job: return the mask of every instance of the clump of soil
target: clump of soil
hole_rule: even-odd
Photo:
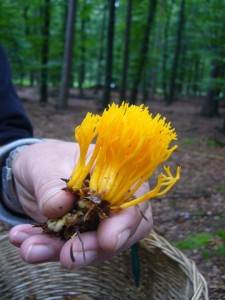
[[[89,181],[90,176],[84,180],[82,188],[76,191],[72,190],[66,186],[63,189],[65,192],[70,193],[74,196],[74,204],[72,210],[63,216],[59,218],[52,219],[48,219],[47,222],[34,225],[36,227],[41,227],[44,233],[55,236],[57,236],[64,240],[67,240],[71,238],[75,235],[80,235],[80,233],[97,230],[100,222],[104,219],[109,217],[111,212],[110,205],[108,201],[100,199],[100,197],[90,194]],[[67,182],[67,179],[61,179]]]

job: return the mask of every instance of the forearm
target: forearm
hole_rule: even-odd
[[[17,94],[12,82],[11,73],[10,67],[8,63],[7,58],[1,46],[0,47],[0,145],[4,145],[16,140],[24,138],[31,138],[33,135],[33,129],[31,123],[26,114],[23,107],[21,102]]]

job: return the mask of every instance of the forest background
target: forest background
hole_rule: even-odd
[[[152,111],[163,113],[175,126],[179,134],[180,149],[174,161],[182,165],[181,187],[153,205],[155,229],[197,262],[200,269],[208,280],[211,299],[224,299],[225,267],[224,263],[225,247],[225,212],[224,208],[225,192],[225,157],[224,153],[225,139],[225,1],[221,0],[107,0],[76,0],[36,0],[30,1],[20,0],[14,1],[0,1],[0,42],[8,55],[13,75],[13,79],[25,107],[34,125],[36,136],[71,139],[74,124],[71,118],[78,124],[87,111],[98,112],[114,101],[120,102],[126,99],[129,103],[149,105]]]

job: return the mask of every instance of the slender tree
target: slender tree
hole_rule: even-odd
[[[218,0],[210,3],[209,9],[213,9],[214,12],[210,14],[211,19],[209,18],[210,39],[211,65],[211,69],[209,73],[209,81],[206,96],[203,103],[201,111],[201,115],[205,117],[214,117],[219,116],[219,96],[224,85],[225,71],[225,64],[224,59],[225,55],[225,51],[224,47],[225,43],[225,33],[224,28],[225,24],[224,13],[224,1]]]
[[[142,89],[142,98],[141,102],[145,104],[150,98],[150,95],[149,90],[151,87],[152,81],[151,83],[151,79],[149,83],[149,78],[151,77],[150,70],[149,68],[145,68],[143,73],[141,85]]]
[[[145,29],[141,50],[140,51],[138,65],[137,64],[134,80],[132,86],[131,94],[129,102],[133,104],[136,102],[137,98],[138,90],[142,75],[147,59],[149,46],[149,42],[150,34],[152,27],[156,10],[157,2],[157,0],[149,0],[148,9],[147,23]]]
[[[167,99],[168,95],[168,86],[167,77],[168,59],[169,53],[168,49],[169,31],[171,19],[171,11],[173,3],[173,0],[172,3],[165,3],[166,19],[164,31],[163,44],[162,66],[162,85],[164,97],[164,99]]]
[[[109,3],[109,11],[108,24],[107,39],[106,60],[105,79],[103,95],[102,102],[102,108],[106,108],[110,102],[111,92],[112,69],[113,63],[113,53],[114,35],[115,15],[115,0],[109,0],[108,5]]]
[[[220,77],[221,71],[221,62],[217,60],[213,60],[211,64],[211,71],[210,76],[211,82],[211,86],[208,88],[206,96],[202,106],[201,115],[205,117],[212,117],[219,116],[218,99],[218,97],[220,92],[220,88],[216,86],[215,81]]]
[[[132,13],[132,0],[128,0],[127,9],[126,22],[125,41],[124,51],[123,58],[123,65],[121,82],[120,91],[120,96],[119,98],[121,103],[126,97],[127,78],[128,67],[129,55],[130,36],[130,32]]]
[[[187,0],[181,0],[180,4],[180,8],[178,22],[177,26],[176,45],[174,55],[170,80],[169,92],[167,98],[166,97],[166,102],[168,105],[172,103],[174,100],[176,86],[176,82],[178,69],[179,60],[181,52],[181,47],[184,29],[185,15],[185,1]]]
[[[103,14],[100,31],[100,36],[99,43],[96,45],[99,45],[98,53],[97,68],[96,82],[95,89],[95,94],[97,94],[102,83],[102,63],[104,55],[104,51],[105,33],[106,22],[107,12],[107,4],[104,4],[103,11],[102,16]]]
[[[80,56],[79,75],[78,81],[79,91],[79,96],[80,98],[84,98],[84,91],[83,86],[85,78],[86,60],[85,53],[86,55],[86,44],[85,46],[86,38],[86,25],[87,21],[86,10],[87,3],[86,5],[86,0],[84,0],[82,3],[81,20],[81,24],[80,43]]]
[[[161,52],[161,44],[163,29],[162,25],[163,11],[163,5],[162,1],[160,1],[160,5],[158,11],[158,21],[155,25],[155,32],[152,39],[152,49],[154,59],[150,58],[151,66],[146,73],[147,77],[146,81],[147,81],[146,87],[146,91],[143,94],[143,101],[141,102],[145,103],[152,100],[157,90],[158,78],[160,66],[161,59],[161,55],[159,55]]]
[[[49,46],[50,25],[50,19],[51,1],[49,0],[45,0],[44,3],[43,11],[44,19],[42,30],[42,39],[41,60],[41,64],[40,85],[40,102],[43,103],[47,103],[48,101],[48,66]]]
[[[225,136],[225,117],[223,121],[222,131]]]
[[[200,73],[200,58],[198,55],[197,58],[196,56],[194,60],[193,73],[193,79],[192,90],[192,94],[195,96],[197,96],[199,92]]]
[[[70,0],[69,2],[67,15],[66,36],[65,40],[64,57],[62,73],[61,80],[61,85],[59,95],[56,106],[59,109],[68,107],[68,96],[70,84],[72,65],[73,55],[73,51],[75,31],[76,14],[77,8],[77,0]]]

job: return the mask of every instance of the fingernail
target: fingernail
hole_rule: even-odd
[[[71,262],[69,266],[68,265],[68,269],[70,269],[74,268],[79,269],[94,262],[95,259],[97,255],[97,253],[98,252],[94,251],[89,250],[91,251],[79,252],[75,252],[73,253],[75,261],[76,262]]]
[[[54,254],[55,254],[54,249],[50,246],[45,245],[41,245],[33,244],[28,249],[27,253],[25,257],[25,261],[29,263],[36,262],[47,261],[45,260],[51,259]]]
[[[24,232],[20,231],[15,231],[12,236],[11,239],[12,242],[20,244],[24,242],[29,236],[30,238],[30,235]]]
[[[121,248],[126,242],[130,236],[131,232],[130,229],[128,229],[122,232],[118,235],[117,244],[115,248],[115,250],[117,250]]]

